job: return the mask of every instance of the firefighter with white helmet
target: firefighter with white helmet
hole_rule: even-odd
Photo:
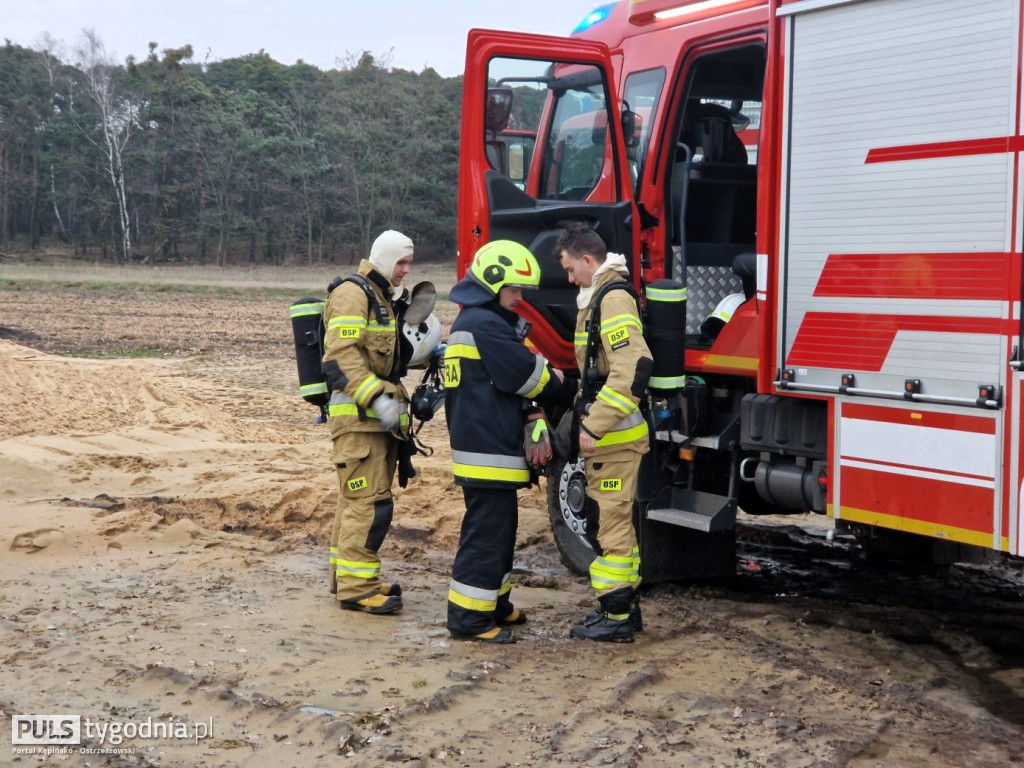
[[[562,373],[522,344],[529,327],[517,313],[523,289],[536,288],[540,280],[540,266],[527,248],[507,239],[485,244],[477,253],[466,276],[450,292],[450,300],[463,306],[450,331],[445,356],[445,410],[449,431],[455,482],[463,488],[466,510],[448,592],[447,626],[453,638],[491,643],[513,642],[512,634],[506,625],[524,623],[526,614],[510,602],[511,577],[518,512],[516,491],[532,483],[532,468],[539,468],[551,458],[550,438],[542,411],[530,402],[554,400],[564,392]]]
[[[409,368],[425,367],[432,357],[442,341],[442,326],[435,314],[431,313],[423,320],[419,322],[412,322],[407,319],[403,324],[403,335],[408,344],[409,358],[406,364]]]
[[[341,608],[378,615],[394,613],[402,608],[401,586],[381,580],[378,551],[388,531],[393,517],[392,485],[398,460],[399,438],[408,427],[408,396],[400,380],[402,373],[396,303],[402,292],[402,282],[410,268],[414,252],[413,241],[397,231],[387,230],[375,239],[368,259],[361,262],[356,276],[336,282],[326,302],[324,313],[325,334],[323,368],[330,396],[328,411],[339,490],[335,519],[331,537],[331,562],[335,593]]]

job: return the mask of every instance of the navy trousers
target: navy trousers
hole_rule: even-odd
[[[453,634],[474,635],[488,631],[496,625],[496,618],[506,617],[513,609],[510,597],[515,540],[518,521],[517,489],[496,489],[463,487],[466,510],[462,525],[458,550],[454,562],[448,600],[447,627]]]

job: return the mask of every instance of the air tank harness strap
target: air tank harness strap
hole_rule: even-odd
[[[606,294],[613,290],[619,289],[624,290],[632,296],[637,306],[638,317],[643,318],[642,305],[638,294],[628,282],[617,280],[602,285],[593,300],[591,315],[586,324],[587,341],[582,378],[581,391],[576,410],[580,418],[585,414],[590,405],[595,401],[606,380],[598,374],[596,366],[597,353],[600,348],[601,318],[601,304]]]

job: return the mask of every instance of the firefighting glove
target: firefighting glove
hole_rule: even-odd
[[[399,427],[400,421],[400,410],[398,405],[392,397],[385,393],[381,393],[372,403],[372,408],[380,422],[382,428],[386,431],[394,431]]]
[[[399,484],[401,488],[407,487],[409,479],[416,477],[417,473],[412,462],[412,456],[419,452],[412,439],[399,441],[397,453],[397,471]]]
[[[547,465],[553,454],[550,432],[546,420],[540,416],[534,420],[527,422],[524,431],[524,450],[527,463],[532,469],[540,469]]]

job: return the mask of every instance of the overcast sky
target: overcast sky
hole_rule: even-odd
[[[390,55],[392,66],[418,72],[430,65],[445,77],[463,73],[467,31],[475,27],[568,35],[586,15],[609,0],[300,0],[1,0],[0,36],[25,47],[35,47],[44,31],[66,44],[69,58],[84,28],[93,28],[118,63],[131,54],[140,60],[148,54],[148,42],[158,42],[158,50],[192,44],[196,61],[225,59],[263,50],[281,63],[292,64],[299,58],[324,70],[369,49],[379,60]]]

